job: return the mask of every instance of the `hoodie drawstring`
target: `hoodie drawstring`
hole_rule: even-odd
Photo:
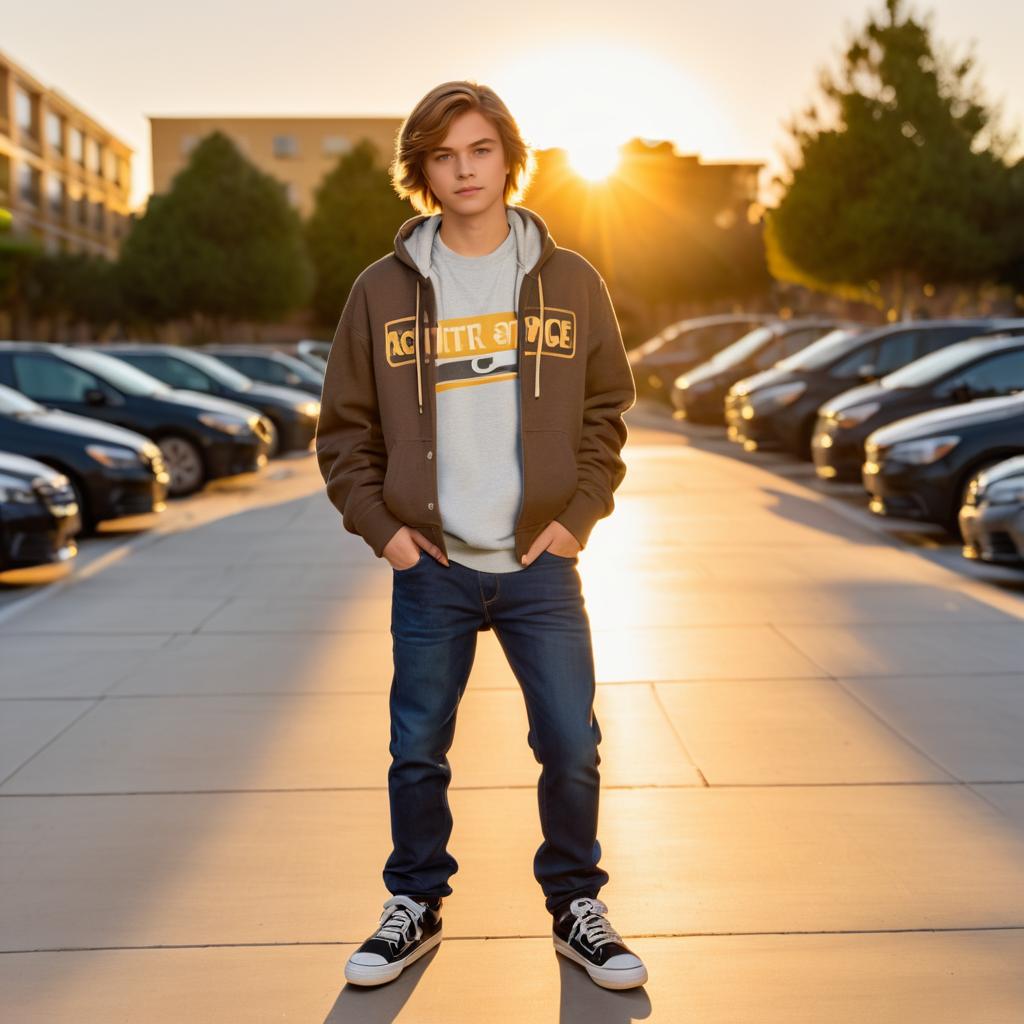
[[[544,338],[545,316],[545,308],[542,278],[538,273],[539,306],[540,310],[540,321],[536,354],[535,381],[534,398],[540,397],[540,370],[542,353]]]
[[[419,413],[423,414],[423,403],[422,372],[420,360],[420,302],[421,288],[420,283],[417,279],[416,292],[416,313],[415,336],[415,356],[417,372],[417,389],[418,395]]]

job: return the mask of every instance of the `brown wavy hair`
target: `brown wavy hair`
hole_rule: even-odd
[[[389,171],[394,189],[401,198],[408,198],[417,212],[428,215],[441,212],[442,206],[430,187],[424,168],[426,155],[442,143],[454,118],[468,111],[477,110],[494,124],[510,168],[504,187],[504,202],[511,206],[521,201],[536,168],[534,149],[525,142],[515,120],[505,104],[490,87],[473,81],[462,80],[443,83],[433,88],[419,101],[403,123],[396,137],[395,153]]]

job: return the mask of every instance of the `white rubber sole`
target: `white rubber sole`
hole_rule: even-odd
[[[442,928],[404,958],[393,963],[377,966],[370,966],[353,963],[351,959],[346,963],[344,975],[348,982],[356,985],[371,986],[383,984],[397,978],[403,970],[441,942],[442,938]]]
[[[604,988],[616,990],[628,989],[642,985],[649,979],[646,966],[642,964],[636,967],[620,969],[601,968],[591,964],[555,934],[553,940],[556,951],[584,968],[595,983]]]

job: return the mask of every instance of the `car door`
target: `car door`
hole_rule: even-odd
[[[937,397],[953,401],[969,401],[983,398],[1004,396],[1024,390],[1024,348],[990,354],[936,385],[935,392]]]
[[[185,360],[159,353],[149,353],[141,354],[131,353],[121,357],[136,367],[156,377],[173,388],[195,391],[209,394],[214,392],[213,381],[201,370]]]
[[[124,425],[119,417],[123,399],[113,388],[89,371],[45,352],[13,352],[10,361],[13,386],[40,404],[115,424]],[[93,404],[87,396],[98,393],[103,395],[107,401]]]

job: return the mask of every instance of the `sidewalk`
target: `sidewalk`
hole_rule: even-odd
[[[375,991],[345,987],[343,962],[378,920],[390,837],[387,806],[390,570],[339,524],[311,456],[291,462],[248,494],[198,505],[163,536],[0,624],[0,1001],[11,1024],[411,1022],[415,1024],[589,1022],[1020,1024],[1024,1004],[1024,599],[1000,594],[889,542],[827,499],[766,467],[702,450],[640,418],[630,424],[629,469],[613,517],[600,522],[579,562],[595,640],[603,783],[600,831],[611,920],[648,964],[650,983],[628,993],[605,992],[555,953],[531,858],[541,838],[523,698],[492,633],[482,633],[451,756],[455,894],[445,902],[445,942],[393,983]]]

